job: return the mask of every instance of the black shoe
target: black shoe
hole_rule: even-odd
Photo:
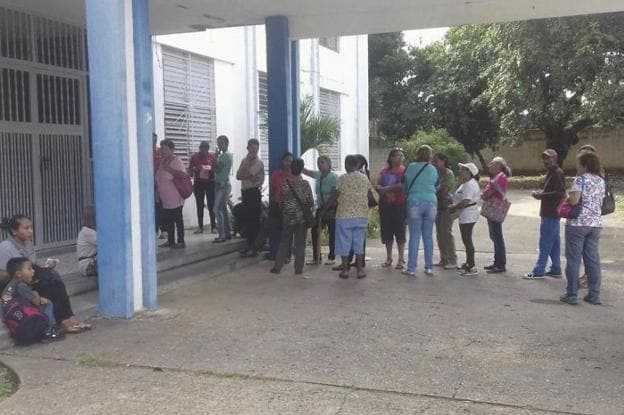
[[[487,268],[486,266],[487,272],[489,274],[493,274],[502,273],[506,272],[506,268],[502,267],[495,266],[491,268]]]
[[[583,297],[583,301],[595,305],[600,305],[602,304],[599,298],[594,296],[590,296],[589,294]]]
[[[271,268],[269,272],[273,274],[280,274],[280,271],[276,270],[278,269],[272,268]]]
[[[456,270],[460,272],[463,272],[471,268],[472,267],[469,267],[467,263],[463,263],[462,265],[456,267]]]
[[[269,253],[265,253],[267,254],[264,254],[263,259],[266,260],[272,261],[276,258]]]
[[[485,266],[484,269],[485,270],[490,270],[496,268],[496,265],[494,264],[490,264],[492,265]]]
[[[54,327],[48,332],[47,332],[41,340],[41,343],[49,343],[62,340],[65,338],[65,332],[58,328]]]
[[[577,296],[565,294],[560,297],[560,301],[571,305],[577,305],[578,303]]]
[[[562,273],[555,273],[551,271],[549,271],[545,273],[545,275],[554,278],[562,278]]]

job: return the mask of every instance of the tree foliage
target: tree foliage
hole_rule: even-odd
[[[613,126],[621,123],[624,117],[624,13],[558,18],[492,25],[489,29],[490,47],[494,52],[494,58],[487,70],[488,87],[487,96],[491,104],[500,115],[502,133],[513,139],[521,139],[528,129],[539,129],[546,135],[546,147],[555,148],[564,159],[570,146],[579,142],[578,134],[582,129],[592,126]]]
[[[371,72],[371,117],[377,119],[381,135],[391,140],[411,138],[416,131],[443,128],[463,145],[469,154],[476,155],[484,162],[480,151],[499,142],[501,138],[514,142],[521,141],[529,130],[540,129],[546,137],[545,146],[556,149],[564,159],[570,146],[578,142],[578,132],[587,127],[619,126],[624,120],[624,13],[559,18],[496,24],[462,26],[449,30],[442,42],[406,52],[400,35],[388,34],[376,39],[372,37]]]
[[[406,156],[406,164],[415,161],[418,148],[422,145],[429,145],[437,152],[444,153],[449,159],[449,167],[457,172],[458,163],[463,163],[469,161],[470,159],[463,146],[456,140],[444,129],[437,129],[429,131],[417,131],[411,138],[397,143],[400,148],[402,148]]]
[[[323,145],[330,145],[335,143],[340,134],[340,122],[336,118],[315,113],[312,97],[308,96],[302,100],[300,107],[300,124],[301,152],[303,153],[311,148],[318,148]]]

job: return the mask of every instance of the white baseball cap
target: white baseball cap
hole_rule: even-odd
[[[473,176],[476,176],[479,172],[479,170],[477,166],[473,163],[458,163],[458,165],[460,168],[464,168],[470,171]]]

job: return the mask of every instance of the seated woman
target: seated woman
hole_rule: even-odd
[[[67,333],[75,334],[90,329],[91,325],[78,320],[72,310],[70,301],[64,283],[58,274],[53,268],[57,265],[57,261],[48,258],[43,266],[37,265],[35,251],[32,242],[33,230],[32,221],[26,215],[17,215],[1,225],[8,229],[11,235],[7,240],[0,242],[0,286],[3,287],[8,281],[8,274],[5,266],[10,259],[16,257],[27,258],[33,265],[35,269],[35,282],[33,288],[40,296],[47,298],[53,303],[55,320],[60,322]]]
[[[98,275],[97,262],[97,238],[95,216],[95,210],[94,206],[90,205],[85,208],[83,215],[83,226],[77,237],[76,247],[80,273],[84,276],[89,277],[95,277]]]

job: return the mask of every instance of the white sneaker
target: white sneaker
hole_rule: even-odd
[[[405,275],[410,277],[414,277],[416,275],[415,271],[411,271],[405,270],[403,272],[402,270],[402,275]]]
[[[478,269],[476,267],[472,267],[472,268],[466,270],[462,272],[461,273],[460,275],[465,277],[468,276],[476,276],[480,273],[478,273]]]
[[[427,275],[432,276],[433,274],[433,270],[429,268],[425,268],[424,273]]]
[[[323,264],[328,265],[335,265],[336,261],[334,260],[329,260],[329,259]]]
[[[446,270],[456,270],[457,268],[457,264],[453,263],[454,264],[447,264],[443,266],[443,269]]]

